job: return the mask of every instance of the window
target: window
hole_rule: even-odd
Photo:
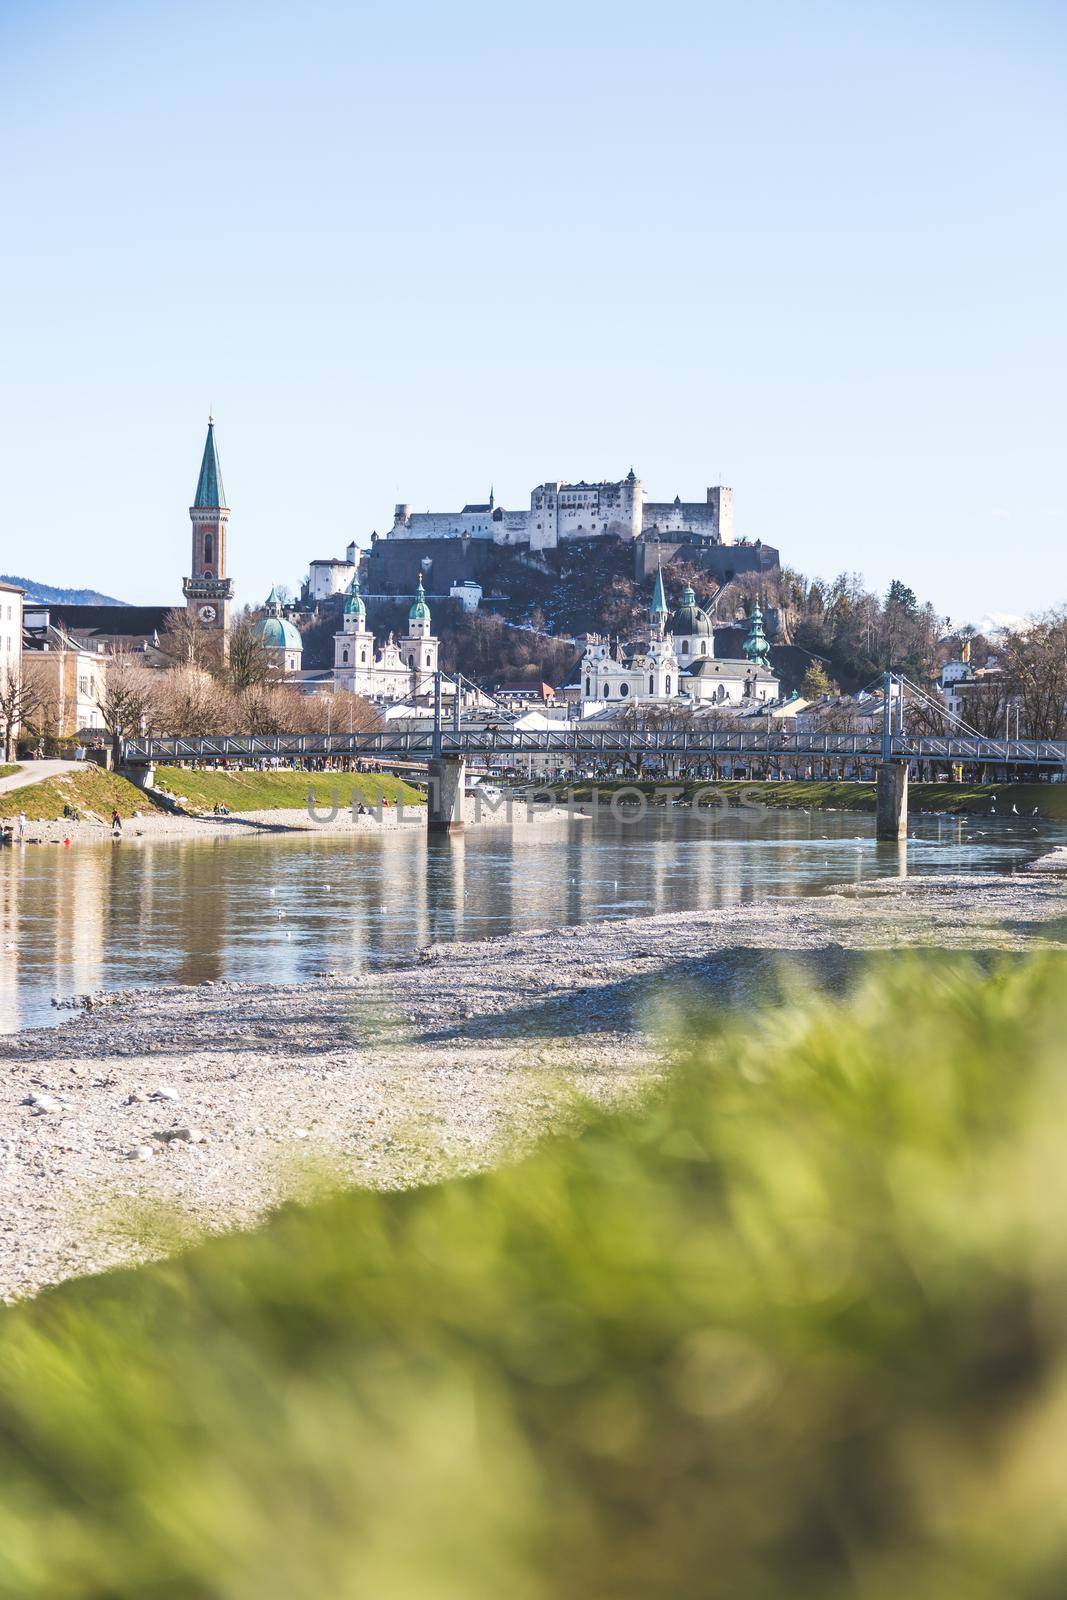
[[[212,548],[213,550],[213,541],[211,532],[204,533],[203,548],[203,557],[205,564],[210,564],[213,559]]]
[[[347,648],[345,648],[342,654],[342,658],[343,664],[348,664],[349,660],[349,653]]]
[[[707,655],[707,640],[701,640],[701,650],[700,652],[703,657]]]
[[[415,659],[413,654],[409,653],[408,664],[410,668],[414,668],[415,663]]]
[[[363,665],[366,661],[366,652],[364,648],[360,652],[360,661]]]
[[[431,655],[427,651],[425,664],[428,669],[431,664]]]
[[[649,678],[649,686],[648,691],[650,695],[654,694],[654,675],[650,673]]]
[[[683,639],[681,643],[681,654],[689,654],[689,643],[688,639]]]
[[[606,700],[610,697],[610,686],[605,685],[603,692],[603,698]]]
[[[586,697],[589,697],[591,693],[591,680],[588,675],[585,680],[585,693]]]
[[[628,696],[629,692],[629,685],[624,682],[620,687],[620,696],[623,697]]]
[[[665,694],[669,696],[671,693],[671,680],[669,674],[665,679]]]

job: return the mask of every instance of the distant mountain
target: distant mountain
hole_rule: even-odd
[[[973,625],[979,634],[987,638],[994,638],[1007,631],[1016,632],[1026,632],[1030,625],[1026,618],[1013,614],[997,612],[987,612]]]
[[[20,587],[25,591],[24,601],[51,604],[89,605],[125,605],[126,603],[92,589],[66,588],[48,585],[20,576],[9,574],[0,574],[0,581]]]

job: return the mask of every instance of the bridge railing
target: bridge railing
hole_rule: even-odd
[[[324,735],[306,734],[151,738],[126,741],[123,760],[132,765],[185,762],[247,762],[342,758],[373,761],[430,759],[437,747],[443,757],[511,756],[601,758],[651,756],[694,758],[806,759],[871,763],[882,757],[880,733],[832,733],[678,728],[628,729],[570,725],[551,730],[490,726]],[[892,758],[930,762],[1067,768],[1067,741],[1000,739],[960,734],[928,736],[894,734],[891,743]]]

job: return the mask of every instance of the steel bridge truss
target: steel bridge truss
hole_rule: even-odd
[[[520,730],[506,725],[471,728],[441,726],[435,729],[323,735],[273,735],[129,739],[124,746],[124,763],[135,766],[196,762],[217,764],[345,758],[387,764],[392,760],[419,762],[435,759],[558,757],[561,765],[573,765],[583,759],[634,759],[644,757],[683,762],[736,760],[791,764],[812,760],[842,765],[873,764],[888,757],[883,732],[830,733],[677,728],[635,729],[578,725],[546,730]],[[912,735],[896,732],[889,737],[888,759],[946,765],[1023,767],[1067,772],[1067,741],[987,738],[976,734]]]

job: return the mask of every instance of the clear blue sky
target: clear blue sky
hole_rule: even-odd
[[[309,562],[390,525],[393,502],[447,509],[488,492],[515,506],[547,477],[619,478],[633,464],[653,498],[699,498],[718,479],[733,484],[739,530],[778,544],[786,560],[812,574],[857,569],[879,587],[898,575],[956,620],[995,610],[1023,613],[1066,599],[1065,374],[1067,10],[1062,3],[790,4],[404,4],[4,0],[0,5],[2,423],[4,496],[0,567],[59,584],[90,584],[134,602],[178,600],[188,562],[189,518],[209,403],[215,407],[239,599],[259,600],[273,580],[296,584]]]

